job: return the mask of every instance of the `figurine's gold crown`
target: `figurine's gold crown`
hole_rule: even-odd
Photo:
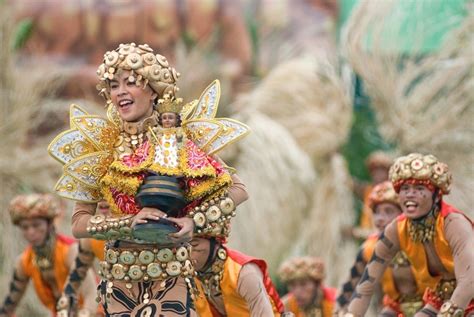
[[[175,113],[179,114],[183,107],[183,103],[182,105],[183,99],[181,98],[175,98],[175,97],[168,94],[165,94],[162,98],[158,100],[158,104],[157,109],[160,114],[165,113]]]
[[[389,173],[389,177],[392,182],[396,192],[399,192],[401,186],[404,182],[409,180],[426,181],[430,183],[434,186],[440,189],[441,193],[445,195],[449,193],[452,180],[452,176],[448,168],[448,165],[440,161],[434,155],[424,155],[417,153],[413,153],[406,156],[399,157],[391,167]]]

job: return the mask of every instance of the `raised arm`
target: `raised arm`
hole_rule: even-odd
[[[243,266],[239,274],[237,287],[237,291],[247,303],[249,308],[251,317],[259,317],[274,316],[274,314],[270,300],[263,281],[263,275],[257,265],[252,263],[248,263]]]
[[[474,233],[472,223],[461,214],[451,213],[446,217],[445,226],[446,239],[450,245],[454,259],[454,265],[456,281],[456,287],[451,297],[450,301],[459,308],[464,309],[468,306],[469,302],[474,298]]]
[[[399,244],[397,230],[397,220],[393,220],[386,228],[376,244],[372,258],[369,261],[355,290],[348,308],[348,312],[354,316],[364,316],[369,306],[371,297],[374,292],[375,286],[380,280],[386,268],[395,255],[399,250]]]
[[[21,264],[21,257],[19,257],[16,262],[14,271],[10,286],[9,292],[6,297],[3,303],[0,307],[0,317],[12,316],[26,289],[29,281],[29,277],[27,277],[23,271]]]

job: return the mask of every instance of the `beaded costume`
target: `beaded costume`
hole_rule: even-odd
[[[129,226],[141,208],[136,199],[146,177],[150,175],[162,175],[176,177],[184,194],[186,204],[177,217],[191,217],[194,221],[196,231],[228,230],[226,224],[233,210],[228,211],[225,207],[233,177],[214,155],[219,150],[247,134],[249,130],[243,123],[227,118],[215,118],[220,95],[220,81],[215,81],[207,87],[199,99],[182,106],[180,100],[174,96],[178,90],[175,83],[179,76],[163,56],[154,53],[148,45],[122,44],[115,51],[107,52],[97,72],[100,82],[99,88],[106,99],[108,107],[107,118],[91,115],[76,105],[71,106],[71,129],[62,133],[51,142],[49,149],[50,154],[64,164],[63,173],[55,188],[59,195],[79,201],[76,205],[76,214],[95,214],[94,203],[104,198],[108,203],[113,217],[97,215],[91,217],[86,230],[96,239],[108,240],[104,260],[99,268],[104,279],[98,293],[107,314],[122,314],[126,316],[138,316],[142,314],[180,316],[194,314],[194,306],[191,294],[194,270],[189,255],[190,251],[189,244],[173,245],[162,245],[144,242],[134,236],[134,229]],[[123,69],[130,72],[128,82],[141,86],[149,85],[159,98],[152,114],[139,122],[127,122],[122,120],[111,100],[108,85]],[[176,111],[180,108],[181,126],[164,129],[159,122],[159,112]],[[213,205],[223,206],[217,214]]]

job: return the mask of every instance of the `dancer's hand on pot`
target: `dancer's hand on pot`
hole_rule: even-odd
[[[132,227],[133,227],[138,224],[143,224],[148,222],[148,220],[158,220],[161,218],[165,218],[168,216],[164,212],[160,210],[155,208],[146,207],[140,210],[140,212],[134,216],[131,226]]]
[[[191,240],[193,236],[194,228],[194,220],[188,217],[177,218],[169,217],[167,219],[173,222],[178,225],[180,228],[179,232],[169,234],[170,239],[175,242],[178,243],[187,242]]]

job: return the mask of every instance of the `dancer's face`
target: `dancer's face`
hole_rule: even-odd
[[[197,271],[201,271],[204,267],[209,256],[210,250],[210,242],[208,239],[200,238],[194,238],[191,242],[192,249],[191,256],[192,260]]]
[[[131,122],[137,122],[142,120],[151,115],[153,111],[153,100],[158,96],[147,84],[144,88],[143,85],[136,86],[135,82],[130,82],[128,79],[130,75],[130,71],[123,71],[118,73],[115,79],[110,81],[109,85],[110,87],[110,96],[113,103],[116,106],[120,116],[124,121]]]
[[[19,227],[21,230],[24,237],[32,246],[37,247],[44,245],[50,231],[52,224],[47,220],[43,218],[33,218],[31,219],[24,219],[19,222]]]
[[[165,112],[167,113],[163,113],[160,115],[162,127],[165,128],[169,128],[176,127],[178,122],[178,116],[176,113],[170,112]]]
[[[399,206],[393,204],[391,203],[385,202],[376,205],[373,211],[373,222],[378,231],[383,231],[386,226],[394,219],[401,214],[401,210]]]
[[[403,212],[408,218],[412,219],[416,219],[425,216],[431,209],[433,204],[432,193],[426,186],[419,184],[411,184],[405,183],[400,187],[399,198],[401,207]]]
[[[316,298],[318,289],[320,285],[320,283],[310,278],[300,279],[289,282],[288,287],[289,292],[291,292],[295,298],[299,307],[304,308],[311,306]]]

